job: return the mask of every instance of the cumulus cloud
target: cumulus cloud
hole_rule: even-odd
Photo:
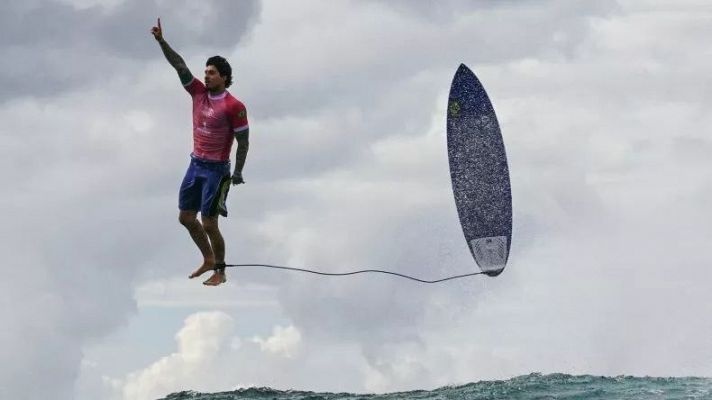
[[[216,371],[215,366],[228,348],[230,336],[234,329],[234,321],[226,314],[219,312],[206,312],[192,315],[186,319],[184,327],[176,335],[178,350],[174,353],[162,358],[143,370],[130,374],[124,381],[122,387],[123,399],[153,399],[162,397],[169,393],[190,389],[199,390],[215,390],[215,386],[219,383],[212,372]]]
[[[272,354],[279,355],[290,358],[294,356],[296,351],[298,351],[301,340],[301,333],[293,326],[284,327],[276,326],[273,331],[272,337],[264,338],[257,336],[252,339],[255,343],[259,344],[261,350],[268,352]]]
[[[279,364],[281,359],[290,359],[296,355],[301,341],[301,334],[295,326],[274,326],[272,336],[262,338],[257,336],[248,340],[235,335],[235,319],[226,313],[219,311],[195,313],[186,318],[183,326],[175,336],[177,347],[176,351],[159,359],[143,369],[133,372],[122,378],[105,378],[106,386],[113,389],[117,398],[136,400],[161,398],[170,393],[189,390],[196,391],[206,391],[227,390],[248,386],[245,380],[250,378],[244,371],[255,369],[255,364],[270,363],[273,367]]]

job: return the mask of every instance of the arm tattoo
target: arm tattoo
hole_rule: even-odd
[[[189,83],[193,77],[181,56],[172,49],[165,40],[161,40],[159,43],[164,55],[168,61],[177,71],[182,83],[185,84]]]
[[[243,132],[237,133],[235,136],[238,143],[236,154],[235,172],[242,172],[246,159],[247,154],[249,149],[249,128]]]

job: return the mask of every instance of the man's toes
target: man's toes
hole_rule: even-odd
[[[210,270],[212,270],[215,268],[211,265],[203,265],[195,271],[189,275],[189,279],[190,277],[191,279],[197,277]]]
[[[222,283],[223,281],[220,275],[221,274],[215,273],[209,278],[205,281],[204,280],[203,284],[211,286],[216,286]]]

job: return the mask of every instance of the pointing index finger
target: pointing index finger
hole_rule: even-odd
[[[160,16],[157,21],[159,31],[162,30],[161,25]]]

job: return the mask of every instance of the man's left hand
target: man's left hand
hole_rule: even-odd
[[[232,185],[236,185],[245,183],[245,182],[242,176],[242,173],[236,171],[232,176]]]

